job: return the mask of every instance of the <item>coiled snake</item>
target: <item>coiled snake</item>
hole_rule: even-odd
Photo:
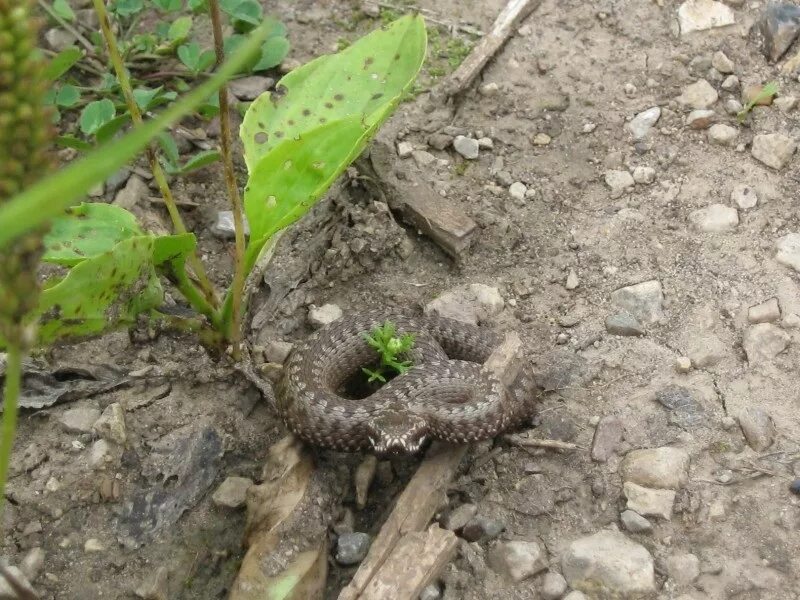
[[[490,438],[532,417],[536,386],[530,365],[526,363],[511,386],[507,386],[481,366],[502,339],[492,331],[438,316],[414,316],[400,312],[370,311],[340,318],[296,345],[285,362],[284,373],[276,388],[276,407],[291,431],[311,444],[340,451],[372,450],[378,454],[399,454],[416,453],[430,437],[453,443],[468,443]],[[357,400],[344,397],[340,391],[347,381],[377,359],[377,353],[362,337],[387,321],[395,323],[398,333],[414,333],[415,343],[408,356],[414,364],[408,371],[393,378],[365,399]]]

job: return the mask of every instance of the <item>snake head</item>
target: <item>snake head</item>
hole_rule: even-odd
[[[377,455],[392,455],[415,454],[420,450],[427,439],[428,425],[424,419],[418,416],[400,411],[385,411],[375,416],[366,423],[368,436]]]

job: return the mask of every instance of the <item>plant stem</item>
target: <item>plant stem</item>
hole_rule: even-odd
[[[242,303],[245,280],[245,263],[244,259],[245,245],[242,205],[233,164],[231,132],[228,101],[227,84],[219,87],[221,150],[224,174],[232,209],[235,233],[234,275],[231,286],[232,302],[231,323],[229,329],[225,332],[233,348],[233,358],[239,361],[239,346],[242,335]],[[209,0],[209,12],[211,17],[217,67],[224,62],[224,43],[219,5],[218,0]]]
[[[104,39],[106,43],[110,59],[113,66],[134,125],[139,125],[142,121],[141,113],[133,96],[131,83],[123,61],[120,55],[103,0],[93,0],[94,7],[99,19]],[[152,173],[162,195],[176,233],[182,234],[187,232],[168,184],[166,176],[158,160],[153,145],[148,145],[147,150],[147,155]],[[193,252],[188,257],[188,261],[194,272],[207,301],[213,306],[217,306],[218,302],[216,293],[197,254]]]
[[[10,344],[7,348],[3,404],[2,434],[0,438],[0,534],[2,534],[3,512],[5,501],[5,490],[16,428],[18,408],[18,399],[20,391],[22,367],[22,353],[18,344]]]
[[[215,308],[211,306],[189,278],[185,270],[184,265],[179,265],[179,269],[174,266],[169,270],[170,280],[184,296],[193,308],[199,313],[207,317],[214,328],[222,332],[223,322]]]

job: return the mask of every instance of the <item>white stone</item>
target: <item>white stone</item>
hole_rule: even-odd
[[[739,88],[740,84],[739,78],[735,75],[730,75],[724,79],[720,86],[723,90],[728,91],[734,91]]]
[[[728,146],[733,144],[738,136],[738,129],[729,125],[723,124],[714,124],[709,128],[707,133],[709,142],[716,145]]]
[[[254,100],[273,86],[274,82],[274,78],[262,76],[254,75],[232,80],[228,83],[228,87],[231,93],[240,100],[246,101],[250,101]]]
[[[765,134],[755,135],[753,139],[751,151],[753,157],[769,167],[778,170],[782,169],[790,160],[796,149],[796,144],[793,139],[783,134],[777,133]]]
[[[700,575],[700,563],[699,559],[696,555],[688,553],[671,554],[666,560],[666,564],[667,572],[670,578],[679,585],[688,585],[695,581]]]
[[[589,592],[596,598],[626,598],[655,593],[654,561],[651,555],[643,546],[632,541],[620,532],[606,530],[573,541],[562,555],[562,573],[572,588]]]
[[[735,15],[733,10],[725,4],[712,0],[687,0],[678,8],[678,17],[681,34],[687,34],[693,32],[731,25],[735,23]]]
[[[673,506],[676,493],[675,490],[667,489],[656,489],[644,487],[631,482],[625,482],[623,485],[623,491],[627,499],[626,509],[633,511],[642,516],[653,516],[669,520],[671,519]]]
[[[505,303],[497,288],[479,283],[475,283],[465,286],[461,286],[445,292],[427,304],[424,310],[425,313],[431,313],[468,323],[475,324],[482,322],[499,313],[503,310]]]
[[[418,166],[423,167],[428,166],[436,162],[436,157],[432,154],[424,150],[413,150],[412,153],[412,157],[415,162]]]
[[[758,407],[744,408],[738,415],[739,425],[749,445],[757,452],[762,452],[769,448],[773,443],[776,431],[774,423],[772,419],[767,412]]]
[[[712,110],[708,109],[696,109],[698,110],[693,110],[686,116],[686,125],[692,129],[706,129],[712,125],[717,119],[716,113]]]
[[[212,234],[221,239],[235,239],[235,227],[233,215],[233,212],[229,210],[224,210],[222,211],[218,211],[215,223],[212,225],[211,230]],[[245,236],[249,236],[250,230],[246,217],[243,214],[243,227]]]
[[[784,113],[788,113],[792,111],[795,107],[797,103],[797,98],[794,96],[789,95],[785,96],[779,96],[773,99],[773,103],[776,107]]]
[[[242,477],[232,476],[226,478],[215,491],[212,496],[213,503],[217,506],[229,508],[239,508],[245,504],[247,491],[253,484],[252,480]]]
[[[309,310],[308,317],[308,321],[313,327],[318,328],[325,326],[342,317],[343,313],[342,309],[338,305],[332,304],[325,304],[318,307],[312,305]]]
[[[722,74],[730,74],[734,72],[734,65],[731,59],[722,51],[716,51],[712,57],[711,65]]]
[[[770,323],[760,323],[746,328],[743,338],[743,347],[750,365],[756,365],[770,362],[773,358],[788,348],[791,337],[787,333]]]
[[[739,224],[738,211],[734,208],[717,203],[691,212],[689,215],[689,219],[693,226],[700,231],[707,232],[723,232],[732,230]]]
[[[534,145],[540,146],[544,146],[549,145],[552,140],[551,136],[543,132],[538,132],[534,137],[532,141]]]
[[[557,600],[562,597],[567,590],[567,583],[565,579],[560,573],[554,572],[547,572],[542,578],[541,595],[543,600]]]
[[[738,183],[734,187],[731,193],[731,200],[741,209],[750,209],[755,207],[758,202],[758,195],[756,189],[748,184]]]
[[[626,126],[628,130],[635,140],[640,140],[646,137],[651,129],[659,119],[661,115],[661,108],[657,106],[648,109],[637,114]]]
[[[91,433],[94,422],[100,417],[100,413],[99,409],[91,407],[77,407],[65,411],[59,419],[63,427],[67,432],[74,433]]]
[[[100,470],[105,468],[107,464],[113,462],[114,458],[113,450],[109,443],[104,439],[98,439],[92,445],[89,454],[89,464],[93,469]]]
[[[499,88],[498,84],[494,82],[490,82],[481,86],[479,89],[480,94],[487,97],[496,96],[499,92]]]
[[[635,182],[631,174],[626,170],[611,170],[606,172],[605,177],[605,182],[611,189],[611,198],[617,198],[623,195],[629,189],[634,187]]]
[[[457,135],[453,142],[453,147],[460,155],[469,160],[474,160],[478,158],[479,154],[479,145],[477,140],[473,138],[461,135]]]
[[[264,358],[269,362],[279,364],[283,364],[293,348],[293,344],[292,343],[280,340],[271,340],[266,346],[264,350]]]
[[[748,321],[753,324],[771,322],[779,320],[781,316],[780,306],[777,298],[773,297],[757,305],[749,307],[748,312]]]
[[[632,482],[645,487],[667,489],[679,489],[688,479],[689,455],[685,450],[671,447],[654,448],[633,450],[626,455],[620,466],[620,472],[624,481]]]
[[[101,415],[93,425],[93,430],[103,438],[109,441],[123,446],[127,440],[127,436],[125,420],[125,411],[121,404],[116,402],[107,406]]]
[[[613,306],[628,313],[641,323],[646,325],[658,322],[663,318],[663,295],[661,283],[656,280],[652,280],[618,289],[612,292],[610,299]]]
[[[677,99],[678,103],[684,106],[694,109],[707,109],[718,100],[718,93],[709,82],[704,79],[701,79],[685,87],[682,93]]]
[[[405,141],[403,141],[397,144],[397,152],[399,157],[404,159],[411,157],[414,149],[412,143]]]
[[[565,286],[566,290],[573,290],[577,288],[580,283],[579,278],[577,273],[574,269],[570,269],[566,279]]]
[[[98,540],[94,538],[91,538],[86,540],[84,547],[85,552],[101,552],[105,550],[105,548],[102,543]]]
[[[547,557],[545,552],[539,543],[531,541],[511,541],[497,543],[490,548],[487,555],[487,562],[495,571],[507,577],[516,583],[524,580],[546,569],[548,565]]]
[[[492,138],[488,137],[482,137],[477,140],[480,149],[493,150],[494,146]]]
[[[646,166],[638,166],[634,168],[633,174],[633,178],[636,184],[645,184],[643,185],[652,184],[655,180],[656,176],[656,172],[654,168]]]
[[[514,182],[509,188],[509,193],[512,198],[519,200],[524,200],[527,192],[527,187],[523,183],[519,182]]]
[[[800,273],[800,233],[790,233],[777,240],[776,245],[776,259],[779,263],[792,268]]]

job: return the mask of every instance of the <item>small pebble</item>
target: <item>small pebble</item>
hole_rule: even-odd
[[[751,323],[764,323],[778,321],[781,316],[780,307],[777,298],[773,297],[757,305],[749,307],[748,312],[748,321]]]
[[[505,527],[503,523],[495,519],[481,515],[478,515],[465,524],[462,530],[461,537],[470,542],[486,541],[496,538],[503,531]]]
[[[446,529],[453,531],[461,530],[477,513],[477,506],[470,503],[466,503],[460,505],[452,510],[442,521],[442,526]]]
[[[738,89],[740,85],[740,82],[737,76],[733,75],[729,75],[729,76],[725,78],[721,84],[721,88],[726,91],[734,91]]]
[[[633,172],[633,178],[636,184],[652,184],[655,180],[656,176],[656,172],[654,168],[645,166],[636,166]]]
[[[675,370],[679,373],[688,373],[691,369],[692,365],[691,360],[687,357],[683,356],[677,358],[675,364]]]
[[[551,143],[551,138],[547,133],[540,132],[535,135],[533,139],[533,144],[539,146],[545,146]]]
[[[611,190],[611,198],[620,198],[625,192],[634,187],[635,182],[631,174],[626,170],[612,170],[605,173],[605,181]]]
[[[557,600],[563,596],[567,590],[567,583],[565,579],[560,573],[552,572],[548,572],[543,576],[542,580],[541,595],[544,600]]]
[[[226,478],[213,494],[211,499],[216,506],[235,509],[244,506],[248,489],[253,485],[253,481],[248,478],[233,476]]]
[[[212,234],[221,239],[234,239],[235,235],[235,231],[233,215],[232,211],[225,210],[223,211],[218,211],[215,223],[212,225],[211,230]],[[243,218],[244,232],[246,236],[249,236],[249,223],[248,225],[245,215]]]
[[[517,200],[524,200],[527,191],[527,187],[523,183],[519,182],[514,182],[509,188],[509,193],[511,197]]]
[[[605,325],[608,332],[613,335],[626,336],[639,336],[644,335],[645,331],[641,324],[632,316],[627,313],[617,313],[606,318]]]
[[[612,455],[622,440],[624,429],[622,421],[616,416],[611,415],[601,418],[598,422],[593,437],[591,451],[591,459],[597,462],[606,462]]]
[[[577,274],[574,269],[570,269],[565,284],[565,288],[568,290],[572,290],[576,289],[579,285],[579,279]]]
[[[729,74],[734,72],[734,65],[730,58],[722,51],[717,51],[712,57],[711,64],[716,70],[723,74]]]
[[[457,153],[469,160],[474,160],[478,158],[479,154],[479,145],[477,140],[473,138],[459,135],[454,138],[453,146]]]
[[[441,589],[435,584],[428,584],[422,591],[419,596],[419,600],[439,600],[442,596]]]
[[[741,209],[750,209],[755,207],[758,202],[758,195],[756,189],[748,184],[738,183],[734,187],[731,193],[731,200]]]
[[[708,130],[708,136],[709,142],[716,145],[727,146],[731,146],[738,136],[738,130],[734,127],[724,124],[713,124]]]
[[[94,538],[91,538],[86,540],[84,547],[85,552],[101,552],[105,550],[105,548],[100,541]]]
[[[481,86],[479,89],[480,94],[487,97],[492,96],[496,96],[499,92],[499,88],[498,84],[494,82],[490,82]]]
[[[780,133],[754,135],[750,152],[754,158],[769,167],[779,170],[786,166],[792,157],[796,149],[797,145],[792,138]]]
[[[412,143],[404,141],[397,144],[397,152],[399,157],[404,159],[411,157],[414,149]]]
[[[708,128],[716,122],[717,118],[716,114],[713,110],[703,109],[698,109],[690,112],[686,118],[686,124],[689,128],[697,130]]]
[[[755,451],[760,452],[766,450],[772,445],[775,435],[775,426],[773,421],[768,413],[759,407],[753,407],[742,410],[738,416],[739,424],[747,442]]]
[[[343,313],[342,309],[338,305],[332,304],[325,304],[318,307],[312,305],[308,313],[308,322],[315,328],[320,328],[331,323],[336,320],[342,317]]]
[[[716,203],[709,206],[693,211],[689,214],[689,219],[693,226],[700,231],[714,233],[729,231],[735,229],[739,222],[737,209]]]
[[[354,565],[362,561],[368,552],[371,543],[369,534],[358,532],[348,533],[339,536],[337,543],[336,561],[345,566]]]
[[[652,524],[644,517],[632,510],[624,510],[620,516],[621,522],[624,528],[632,533],[647,533],[652,531]]]
[[[774,99],[773,104],[780,110],[784,113],[788,113],[792,111],[797,104],[797,98],[794,96],[788,95],[790,96],[780,96]]]

